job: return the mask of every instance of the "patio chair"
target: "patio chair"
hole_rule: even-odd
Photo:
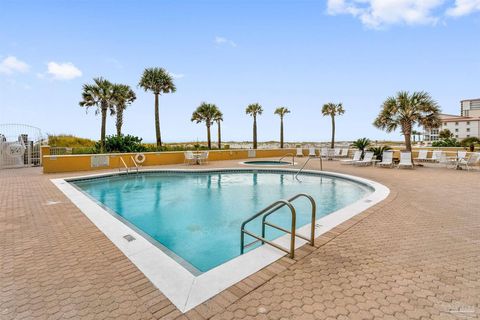
[[[360,150],[356,150],[354,153],[353,158],[349,159],[344,159],[340,160],[340,164],[352,164],[360,160],[361,159],[362,151]]]
[[[305,156],[303,154],[303,149],[301,148],[296,148],[296,157],[301,157]]]
[[[364,158],[361,160],[354,162],[354,165],[361,166],[365,166],[372,165],[374,164],[376,160],[373,159],[374,153],[375,152],[368,151],[364,153]]]
[[[400,155],[400,161],[398,165],[398,168],[409,168],[413,169],[414,168],[412,160],[412,156],[411,152],[401,152]]]
[[[393,163],[393,151],[384,151],[382,154],[382,161],[377,164],[378,165],[382,167],[388,167],[392,168],[394,164]]]
[[[314,147],[310,147],[309,150],[309,152],[308,156],[311,157],[316,157],[316,152]]]
[[[421,162],[428,161],[429,160],[427,156],[428,156],[428,150],[423,149],[418,151],[418,157],[413,159],[416,160],[414,161]]]
[[[199,164],[204,164],[208,162],[209,151],[205,151],[203,152],[202,152],[198,158]]]
[[[186,151],[184,154],[184,164],[192,164],[196,163],[197,160],[193,152],[191,151]]]
[[[342,148],[341,150],[340,157],[343,158],[347,158],[348,156],[349,149],[347,148]]]
[[[476,164],[476,163],[480,161],[480,153],[473,153],[467,158],[469,159],[463,158],[459,159],[457,166],[460,168],[464,168],[468,171],[473,168]]]

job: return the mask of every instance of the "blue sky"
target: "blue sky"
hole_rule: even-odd
[[[223,136],[224,140],[250,140],[252,119],[243,112],[248,104],[258,102],[264,107],[264,113],[258,120],[260,141],[278,139],[279,119],[272,114],[277,106],[286,106],[293,112],[285,118],[286,141],[327,141],[330,136],[330,121],[320,115],[320,107],[327,102],[343,102],[347,113],[337,119],[337,140],[350,140],[365,136],[374,139],[400,139],[400,133],[386,134],[371,125],[384,99],[400,90],[426,90],[438,101],[445,113],[458,114],[460,99],[480,97],[480,0],[381,0],[277,1],[269,0],[209,1],[13,1],[0,0],[0,123],[27,123],[41,128],[44,133],[66,133],[97,139],[100,131],[100,117],[79,107],[82,84],[91,82],[93,77],[102,76],[112,81],[131,85],[137,91],[137,100],[126,110],[124,132],[139,136],[148,142],[154,141],[153,95],[136,87],[144,67],[164,67],[176,76],[177,93],[160,97],[161,128],[164,141],[186,141],[205,140],[205,126],[190,122],[191,112],[203,101],[214,103],[224,112]],[[107,133],[115,133],[114,117],[108,120]]]

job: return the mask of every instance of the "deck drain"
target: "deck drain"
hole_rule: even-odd
[[[128,241],[128,242],[132,242],[132,241],[136,240],[135,237],[131,236],[133,235],[128,234],[122,237]]]
[[[315,224],[315,228],[317,229],[323,226],[320,224]]]

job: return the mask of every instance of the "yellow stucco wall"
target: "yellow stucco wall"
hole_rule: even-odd
[[[51,155],[46,149],[43,158],[43,173],[49,173],[83,171],[107,169],[113,169],[124,168],[120,158],[130,167],[134,166],[132,159],[137,153],[114,154],[96,155]],[[184,163],[184,152],[145,152],[145,160],[141,166],[148,166]],[[211,161],[245,159],[248,158],[248,150],[216,150],[209,152],[208,160]],[[295,149],[275,149],[271,150],[256,150],[256,158],[271,157],[280,157],[286,154],[295,152]],[[108,157],[108,166],[92,167],[92,157],[103,157]]]

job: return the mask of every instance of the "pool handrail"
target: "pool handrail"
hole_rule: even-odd
[[[295,250],[295,237],[298,237],[309,242],[310,246],[314,246],[315,232],[316,208],[315,200],[309,195],[302,193],[300,193],[287,200],[283,199],[274,202],[248,219],[243,222],[241,226],[241,236],[240,251],[243,255],[245,248],[259,241],[263,244],[266,243],[276,248],[289,254],[290,258],[293,259]],[[304,237],[306,236],[296,234],[296,212],[295,208],[291,202],[301,197],[306,197],[311,203],[312,208],[311,221],[311,227],[310,238]],[[265,238],[265,226],[269,226],[290,234],[290,250],[270,241]],[[292,217],[290,230],[284,228],[269,222],[265,220],[271,214],[284,207],[286,206],[290,209]],[[247,224],[262,215],[262,235],[260,236],[252,233],[244,228]],[[258,240],[245,244],[245,234],[246,234]]]
[[[295,209],[293,206],[288,200],[282,199],[276,201],[251,217],[243,222],[241,226],[241,254],[243,254],[245,246],[244,241],[244,235],[247,234],[252,237],[262,242],[262,244],[266,243],[276,248],[289,254],[290,258],[293,259],[294,257],[295,243],[296,215]],[[254,234],[245,229],[245,225],[263,214],[267,213],[271,210],[275,211],[286,205],[290,209],[292,217],[291,222],[290,250],[283,247],[275,243],[264,238]]]
[[[292,153],[288,153],[284,155],[277,161],[280,162],[284,159],[284,158],[288,156],[292,156],[292,165],[295,165],[295,155]]]
[[[302,166],[296,173],[294,176],[294,178],[298,180],[297,176],[301,173],[307,164],[313,157],[309,157]],[[323,163],[321,155],[319,158],[320,160],[320,171],[323,171]]]
[[[316,209],[316,203],[313,197],[304,193],[300,193],[286,200],[290,203],[301,197],[305,197],[310,201],[312,210],[311,213],[311,223],[310,238],[298,234],[294,235],[307,241],[308,241],[311,246],[314,246],[315,234]],[[262,237],[265,238],[265,225],[272,227],[287,233],[291,233],[289,231],[279,226],[266,221],[266,218],[277,210],[285,205],[280,205],[275,211],[271,211],[263,215],[262,220]]]

